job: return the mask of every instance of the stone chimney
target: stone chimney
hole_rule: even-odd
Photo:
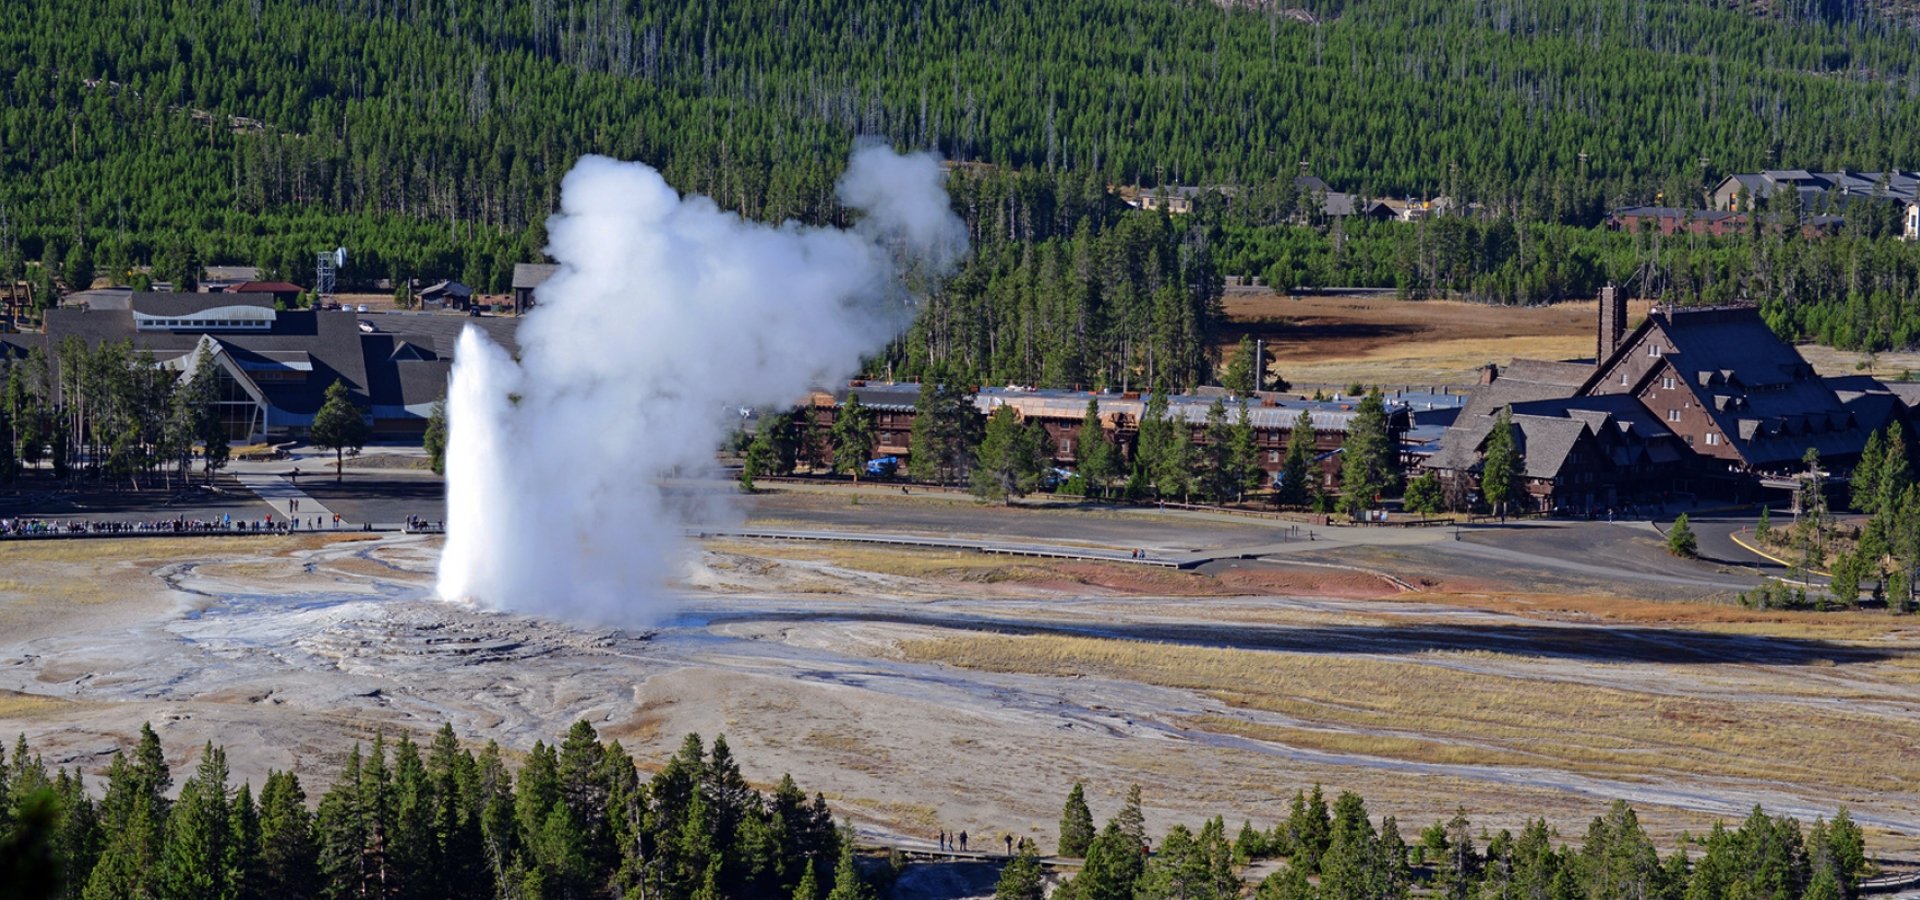
[[[1627,309],[1626,298],[1616,286],[1609,284],[1600,290],[1598,309],[1598,332],[1596,366],[1602,364],[1612,356],[1621,344],[1626,333]]]
[[[1489,362],[1482,367],[1479,382],[1482,385],[1489,385],[1495,382],[1498,378],[1500,373],[1497,364]]]

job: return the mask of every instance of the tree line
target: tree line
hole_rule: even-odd
[[[1056,469],[1057,447],[1039,419],[1023,419],[1012,405],[1001,404],[983,415],[970,392],[945,380],[920,382],[910,429],[907,468],[891,475],[929,484],[966,484],[982,500],[1003,501],[1044,490],[1089,497],[1242,503],[1259,496],[1282,508],[1340,511],[1357,518],[1406,486],[1420,512],[1438,512],[1441,502],[1405,485],[1383,394],[1371,390],[1358,402],[1341,447],[1337,493],[1325,487],[1312,418],[1306,409],[1293,421],[1278,478],[1268,478],[1246,398],[1215,397],[1197,426],[1171,407],[1166,391],[1151,392],[1130,437],[1108,428],[1097,397],[1090,397],[1072,440],[1072,470]],[[876,451],[878,434],[872,411],[861,403],[857,388],[834,411],[827,425],[814,407],[763,412],[753,433],[735,438],[742,455],[742,486],[751,492],[758,477],[790,475],[802,466],[857,478],[866,473]]]
[[[1717,822],[1706,835],[1682,835],[1680,848],[1662,858],[1628,803],[1618,800],[1590,823],[1579,846],[1568,845],[1544,819],[1528,819],[1520,831],[1475,829],[1464,811],[1424,829],[1409,844],[1392,815],[1380,818],[1377,828],[1360,795],[1343,791],[1329,804],[1320,786],[1294,794],[1287,817],[1264,830],[1245,822],[1231,839],[1222,818],[1209,819],[1198,832],[1177,824],[1154,846],[1148,840],[1136,785],[1114,817],[1097,833],[1082,785],[1076,783],[1064,804],[1059,830],[1058,855],[1085,860],[1081,870],[1051,895],[1058,900],[1224,900],[1241,897],[1246,887],[1235,872],[1256,860],[1286,860],[1254,887],[1257,900],[1395,900],[1417,895],[1459,900],[1474,898],[1537,898],[1541,900],[1715,900],[1762,897],[1790,900],[1852,900],[1869,869],[1862,832],[1844,809],[1806,829],[1792,817],[1771,817],[1758,806],[1734,829]],[[1040,900],[1037,862],[1026,854],[1004,869],[996,900]]]
[[[557,744],[536,743],[515,774],[496,743],[473,753],[446,725],[423,748],[406,736],[354,746],[314,804],[293,772],[269,772],[256,796],[251,783],[232,785],[224,749],[208,743],[173,798],[174,777],[155,732],[145,725],[131,753],[115,752],[97,801],[79,771],[50,772],[22,737],[0,766],[0,881],[11,896],[103,900],[126,898],[469,898],[508,897],[793,898],[797,900],[870,900],[874,893],[856,869],[850,832],[836,825],[822,795],[807,796],[788,776],[769,792],[749,786],[723,737],[707,746],[694,734],[649,778],[616,741],[606,743],[582,720]]]

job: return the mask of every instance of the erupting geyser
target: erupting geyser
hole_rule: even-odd
[[[678,195],[650,166],[584,157],[562,181],[561,211],[549,220],[550,255],[561,265],[518,330],[519,361],[470,326],[459,339],[448,402],[447,537],[436,586],[442,598],[573,619],[622,624],[646,621],[682,547],[681,523],[655,480],[665,473],[708,467],[738,408],[791,404],[810,387],[844,378],[911,319],[903,277],[907,265],[942,272],[966,251],[965,227],[950,209],[938,160],[866,144],[856,150],[838,187],[839,201],[863,214],[854,230],[754,223],[720,210],[709,198]]]

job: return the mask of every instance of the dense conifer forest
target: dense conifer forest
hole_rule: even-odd
[[[723,737],[707,746],[694,734],[648,778],[631,757],[581,721],[557,744],[540,743],[514,763],[492,742],[475,754],[446,726],[423,747],[405,736],[353,747],[314,797],[293,772],[270,772],[259,787],[233,778],[221,747],[200,747],[190,773],[174,773],[156,734],[144,725],[136,747],[113,755],[102,786],[73,770],[51,771],[22,737],[0,760],[0,893],[22,898],[587,898],[871,900],[907,863],[858,864],[850,826],[836,824],[822,795],[810,798],[785,776],[769,793],[749,785]],[[1320,787],[1295,793],[1287,817],[1263,830],[1245,822],[1232,838],[1222,817],[1150,838],[1137,785],[1102,830],[1097,830],[1082,787],[1076,783],[1063,807],[1055,851],[1083,863],[1053,896],[1067,900],[1227,900],[1243,896],[1242,869],[1253,861],[1286,860],[1254,890],[1260,900],[1392,900],[1419,893],[1450,898],[1582,898],[1848,900],[1870,869],[1863,834],[1843,810],[1810,826],[1756,809],[1735,829],[1717,825],[1662,857],[1626,802],[1615,802],[1572,847],[1543,820],[1529,818],[1519,833],[1474,827],[1464,812],[1405,837],[1391,815],[1374,821],[1360,795],[1343,791],[1330,805]],[[997,898],[1041,900],[1044,876],[1034,840],[1009,836]],[[997,856],[998,840],[981,833],[975,847]]]
[[[996,382],[1209,381],[1219,276],[1260,277],[1281,288],[1355,284],[1492,302],[1531,303],[1586,296],[1610,278],[1680,302],[1756,299],[1782,333],[1866,349],[1914,344],[1920,265],[1882,221],[1851,221],[1840,240],[1806,241],[1781,228],[1730,238],[1657,239],[1594,230],[1607,208],[1657,200],[1689,206],[1721,174],[1772,167],[1920,168],[1920,40],[1887,6],[1853,2],[1708,3],[1701,0],[1303,0],[1292,6],[1173,0],[742,2],[640,5],[597,0],[0,0],[0,274],[69,286],[151,264],[155,279],[186,285],[206,263],[262,264],[277,276],[310,282],[313,252],[344,244],[352,250],[343,283],[363,287],[381,278],[459,278],[484,291],[504,290],[514,262],[538,260],[561,174],[584,152],[650,161],[675,184],[755,219],[839,222],[831,186],[854,136],[872,133],[958,161],[954,201],[975,231],[977,259],[887,362],[915,369],[937,362]],[[1479,214],[1408,226],[1319,219],[1292,184],[1303,167],[1341,189],[1371,196],[1449,196],[1478,202]],[[1189,222],[1123,211],[1109,185],[1219,186],[1218,208]]]

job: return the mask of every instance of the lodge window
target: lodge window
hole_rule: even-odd
[[[1656,344],[1649,344],[1648,349],[1648,356],[1652,358],[1658,358],[1661,354],[1660,347]]]
[[[1670,408],[1667,412],[1667,420],[1670,422],[1679,422],[1681,419],[1680,410]]]
[[[1629,386],[1629,374],[1624,370],[1620,371],[1619,381],[1621,386]]]
[[[1716,433],[1710,432],[1706,434],[1706,443],[1710,446],[1712,446],[1720,444],[1720,436]]]
[[[1268,462],[1278,462],[1280,454],[1278,450],[1268,450],[1266,454]]]
[[[1674,380],[1670,375],[1662,378],[1661,383],[1662,389],[1670,390],[1675,388]]]
[[[1695,438],[1691,435],[1685,436],[1685,441],[1688,446],[1693,446],[1695,443]]]

